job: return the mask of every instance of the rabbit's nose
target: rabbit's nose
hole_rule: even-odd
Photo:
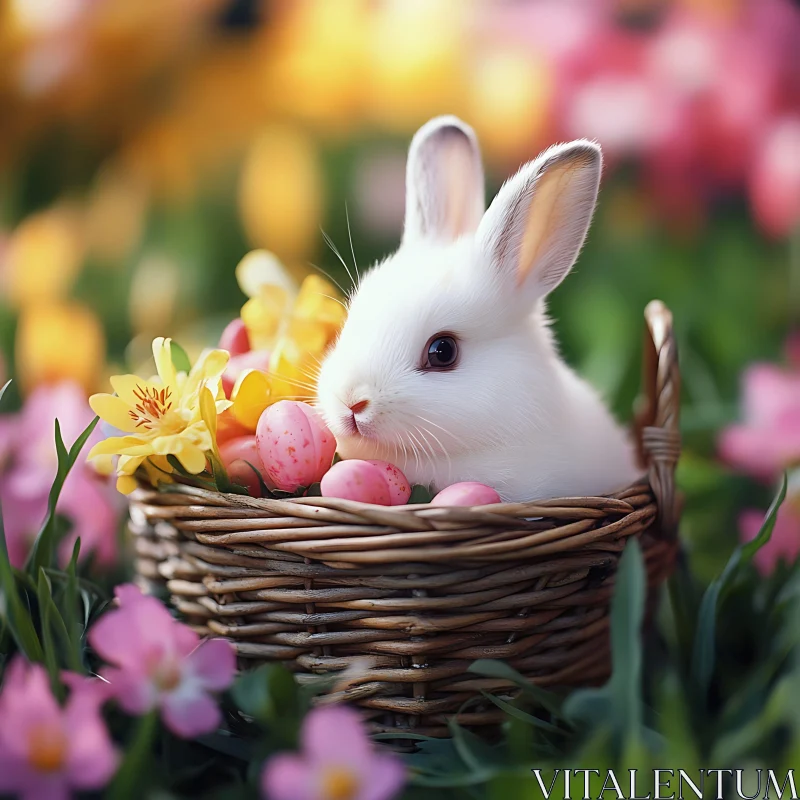
[[[362,412],[369,406],[369,400],[364,399],[353,403],[348,406],[351,411],[354,415]]]

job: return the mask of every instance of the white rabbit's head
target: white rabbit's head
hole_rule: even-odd
[[[584,140],[551,147],[509,179],[485,212],[483,170],[474,131],[454,117],[440,117],[424,125],[413,138],[408,158],[405,229],[399,250],[364,275],[351,300],[347,322],[322,367],[318,385],[319,406],[341,446],[350,452],[392,455],[393,450],[448,454],[508,441],[520,416],[535,414],[557,357],[546,328],[542,299],[561,282],[571,268],[583,244],[596,202],[602,162],[599,146]]]

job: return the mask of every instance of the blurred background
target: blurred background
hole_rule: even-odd
[[[740,372],[752,360],[779,360],[786,336],[800,319],[800,3],[783,0],[0,0],[0,354],[3,372],[14,377],[10,406],[19,405],[37,386],[72,379],[87,392],[107,389],[107,375],[142,368],[154,335],[173,335],[192,355],[215,340],[245,300],[233,275],[238,261],[254,247],[273,251],[298,278],[318,266],[347,286],[348,276],[324,241],[323,229],[344,254],[352,245],[360,268],[396,248],[402,224],[405,153],[413,131],[434,114],[456,113],[476,128],[483,150],[491,194],[516,167],[555,141],[586,136],[602,143],[607,161],[598,214],[576,271],[552,297],[551,308],[566,358],[603,390],[620,416],[627,416],[638,387],[643,307],[656,296],[672,308],[681,345],[687,454],[681,468],[688,501],[684,535],[697,543],[701,568],[715,569],[728,544],[704,539],[709,516],[737,542],[734,488],[763,507],[768,494],[723,471],[714,455],[717,430],[737,419]]]

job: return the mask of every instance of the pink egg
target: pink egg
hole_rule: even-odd
[[[478,506],[502,502],[500,496],[492,487],[476,482],[460,482],[447,487],[438,493],[431,501],[433,505],[444,506]]]
[[[219,342],[219,347],[229,352],[232,357],[244,354],[250,351],[250,344],[248,334],[244,323],[240,318],[236,318],[229,323],[222,332]]]
[[[311,406],[301,402],[282,400],[266,408],[259,418],[256,433],[256,442],[265,473],[278,489],[293,492],[299,487],[308,486],[320,480],[330,467],[336,450],[335,439],[321,418]]]
[[[373,463],[355,459],[341,461],[331,467],[321,480],[321,494],[326,497],[332,497],[382,505],[391,505],[392,494],[383,470]]]
[[[230,398],[236,381],[240,374],[247,369],[255,369],[267,372],[269,368],[270,356],[270,352],[263,350],[256,350],[237,355],[232,355],[222,375],[222,383],[226,396]]]
[[[251,496],[259,497],[261,493],[261,488],[258,476],[254,473],[253,467],[261,474],[264,481],[269,488],[271,482],[265,474],[254,435],[248,435],[234,438],[220,445],[220,456],[231,481],[245,487]]]
[[[409,482],[400,469],[394,465],[388,462],[380,460],[369,460],[366,462],[379,468],[387,482],[389,488],[391,505],[402,505],[407,503],[410,497],[411,489]]]

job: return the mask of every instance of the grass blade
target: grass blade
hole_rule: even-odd
[[[500,698],[481,689],[481,694],[489,701],[508,714],[513,717],[543,730],[561,735],[567,735],[568,732],[529,713]]]
[[[100,419],[96,416],[76,440],[68,452],[63,441],[59,421],[55,421],[55,440],[58,463],[57,473],[49,495],[47,515],[31,550],[26,565],[26,569],[31,575],[36,576],[40,568],[52,566],[56,541],[56,507],[65,481],[71,469],[76,462],[83,447]]]
[[[85,671],[82,656],[82,647],[83,629],[77,619],[77,610],[82,600],[80,594],[77,573],[77,565],[80,553],[81,541],[79,536],[74,545],[72,555],[66,571],[67,577],[67,583],[65,591],[65,623],[68,636],[69,649],[68,654],[70,669],[81,674]]]
[[[639,730],[642,719],[642,648],[641,633],[644,615],[646,584],[646,577],[643,559],[638,541],[632,538],[627,544],[619,565],[615,589],[611,604],[611,629],[612,675],[610,686],[614,708],[621,730],[634,731]]]
[[[786,496],[788,480],[784,472],[781,486],[766,514],[761,528],[755,538],[735,549],[719,577],[708,588],[704,594],[698,615],[692,652],[691,675],[691,683],[695,702],[701,703],[705,701],[715,666],[716,656],[715,647],[717,611],[721,601],[732,585],[733,580],[741,567],[751,562],[758,551],[770,540],[775,524],[778,512]]]
[[[16,579],[10,563],[2,518],[2,508],[0,508],[0,591],[5,599],[6,625],[19,650],[32,662],[41,662],[44,656],[41,645],[32,620],[28,611],[25,607],[20,596]]]
[[[56,698],[63,699],[63,686],[59,679],[59,667],[55,644],[53,639],[51,627],[52,623],[54,606],[51,595],[51,588],[44,571],[39,570],[37,594],[41,624],[41,633],[44,657],[44,663],[50,679],[51,688]]]
[[[487,659],[479,659],[471,664],[468,668],[468,672],[486,677],[506,680],[517,686],[528,696],[557,717],[563,717],[563,701],[559,696],[538,686],[527,679],[517,671],[504,662]]]

